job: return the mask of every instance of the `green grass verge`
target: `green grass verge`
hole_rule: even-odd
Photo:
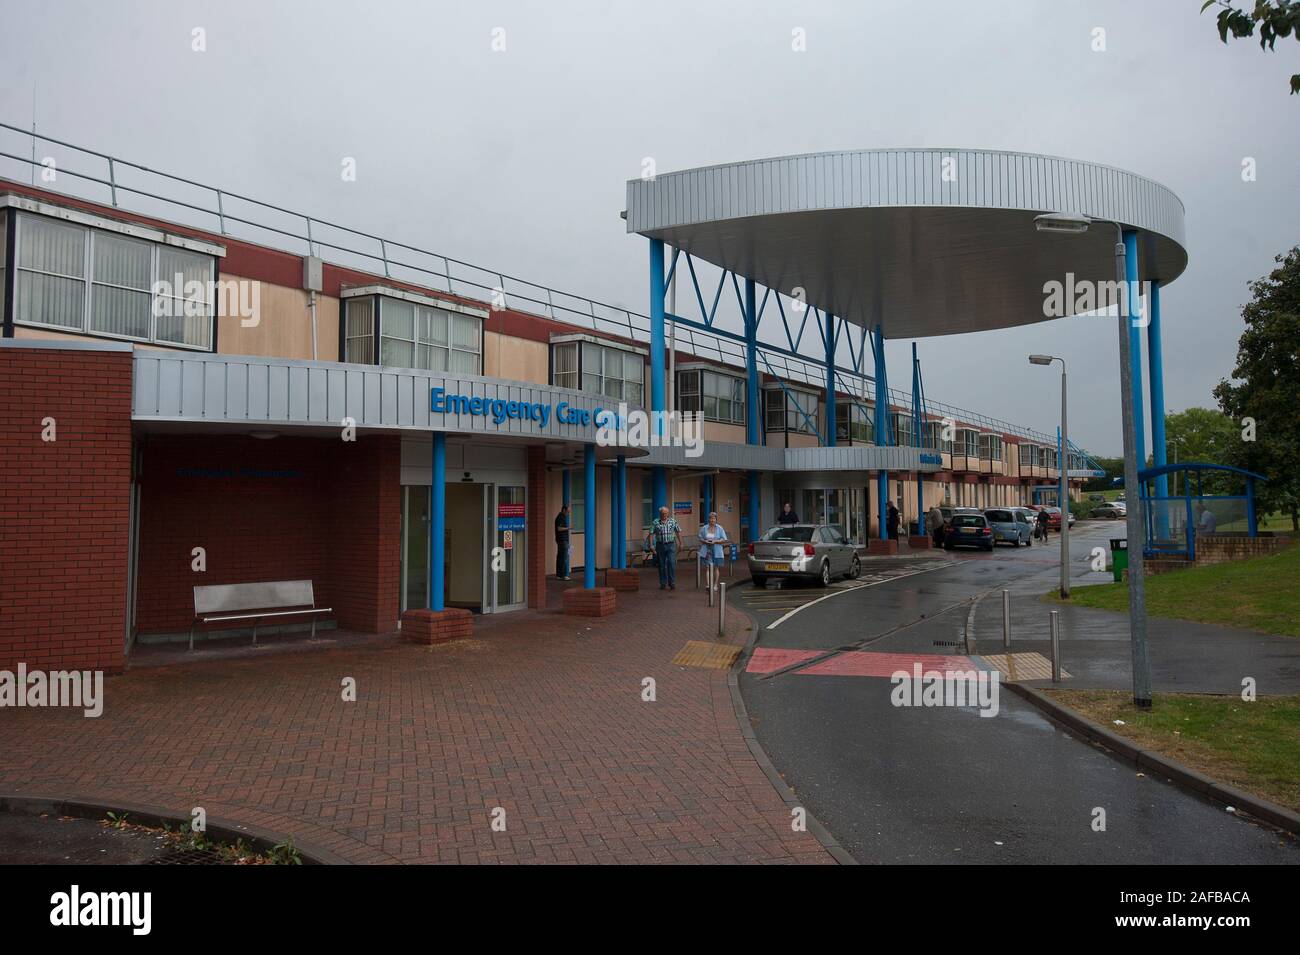
[[[1237,697],[1178,694],[1155,694],[1151,710],[1137,710],[1128,691],[1044,690],[1054,699],[1106,728],[1213,778],[1293,810],[1300,810],[1300,696],[1270,697],[1247,703]]]
[[[1300,550],[1300,546],[1293,545],[1274,555],[1246,560],[1185,569],[1146,578],[1146,602],[1149,615],[1250,629],[1264,632],[1300,637]],[[1072,605],[1126,612],[1129,606],[1126,582],[1074,587],[1070,601]],[[1042,599],[1062,603],[1058,594],[1050,593]]]

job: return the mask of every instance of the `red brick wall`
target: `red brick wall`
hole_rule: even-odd
[[[127,561],[131,467],[131,354],[127,352],[0,347],[0,669],[13,670],[19,660],[34,669],[122,669],[124,654]],[[56,441],[42,441],[42,418],[56,419]]]
[[[215,435],[149,436],[144,442],[137,624],[140,633],[187,631],[193,615],[193,585],[311,578],[317,605],[332,607],[340,628],[386,633],[397,625],[400,560],[400,502],[399,439],[393,435],[362,437],[355,441],[284,436],[271,440]],[[206,548],[206,572],[192,570],[194,547]],[[251,472],[282,472],[272,477]]]

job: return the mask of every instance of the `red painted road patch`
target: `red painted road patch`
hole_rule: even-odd
[[[889,677],[900,670],[912,676],[915,665],[919,664],[922,673],[937,672],[941,673],[979,671],[980,667],[968,656],[930,654],[847,651],[797,671],[798,675]]]
[[[754,651],[746,667],[746,672],[765,674],[820,656],[828,651],[822,650],[805,650],[757,647]]]

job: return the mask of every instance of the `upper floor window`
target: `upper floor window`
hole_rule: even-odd
[[[364,295],[347,299],[343,329],[345,361],[373,365],[377,353],[379,365],[469,375],[482,375],[482,319],[425,303],[383,295]]]
[[[765,393],[766,405],[766,431],[772,432],[786,431],[818,435],[821,416],[821,400],[819,396],[805,392],[782,388],[783,389],[767,389]]]
[[[860,444],[868,444],[873,442],[874,438],[873,430],[874,426],[871,410],[868,406],[856,403],[844,402],[836,402],[836,441]]]
[[[943,436],[945,429],[944,421],[929,421],[924,423],[925,446],[949,453],[953,452],[954,441],[950,439],[945,440]]]
[[[677,378],[678,389],[675,405],[678,411],[700,413],[705,420],[740,425],[745,424],[745,383],[743,379],[705,369],[687,369],[679,372]]]
[[[916,437],[915,420],[913,414],[902,412],[895,412],[891,414],[894,442],[898,446],[912,446],[916,444]]]
[[[585,340],[573,340],[552,343],[552,385],[569,388],[629,403],[632,407],[644,405],[644,360],[640,352]]]
[[[962,429],[957,431],[955,453],[969,457],[979,457],[979,432],[972,430]]]
[[[980,455],[982,459],[994,461],[998,461],[1002,460],[1003,452],[1003,444],[1001,436],[990,434],[982,434],[980,437]]]
[[[16,225],[14,322],[70,332],[207,350],[212,350],[216,289],[213,255],[42,216],[18,214]]]
[[[1019,444],[1019,449],[1018,453],[1020,466],[1025,467],[1033,466],[1035,462],[1035,447],[1034,445],[1023,442]]]

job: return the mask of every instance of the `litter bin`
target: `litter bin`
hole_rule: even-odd
[[[1110,539],[1110,546],[1112,558],[1112,569],[1114,582],[1119,582],[1123,581],[1123,572],[1128,566],[1127,539]]]

